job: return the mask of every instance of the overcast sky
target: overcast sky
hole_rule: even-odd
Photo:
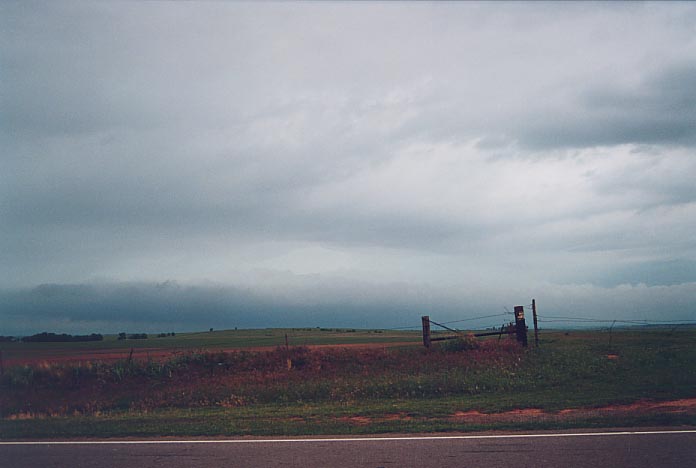
[[[239,327],[293,326],[418,327],[422,314],[444,321],[499,313],[537,298],[541,314],[609,319],[695,320],[696,310],[696,6],[688,3],[449,3],[23,2],[0,3],[0,335],[55,331],[160,331]],[[500,325],[502,317],[475,322],[476,326]]]

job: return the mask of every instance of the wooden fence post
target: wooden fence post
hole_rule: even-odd
[[[615,319],[612,323],[612,324],[609,329],[609,346],[611,352],[612,338],[612,334],[613,328],[616,322],[616,320]]]
[[[287,332],[285,335],[285,352],[287,369],[290,370],[292,369],[292,361],[290,357],[289,350],[289,342]]]
[[[431,343],[430,328],[430,321],[429,316],[422,316],[423,341],[423,343],[426,348],[430,348]]]
[[[526,325],[524,317],[524,306],[514,306],[515,324],[515,328],[517,340],[525,347],[527,346],[527,332]]]
[[[535,342],[535,346],[537,349],[539,345],[538,334],[537,311],[536,306],[535,299],[532,299],[533,322],[534,326]]]

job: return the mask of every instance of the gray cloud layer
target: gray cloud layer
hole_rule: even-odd
[[[343,321],[353,295],[372,297],[362,309],[366,323],[385,324],[402,292],[426,284],[430,299],[398,306],[413,313],[442,298],[442,314],[468,313],[466,298],[489,295],[480,307],[501,308],[494,296],[516,301],[511,293],[554,295],[553,289],[588,293],[593,286],[621,298],[617,285],[645,283],[647,287],[670,287],[674,297],[663,306],[676,315],[683,303],[678,285],[695,281],[696,246],[691,234],[696,226],[696,139],[696,8],[688,4],[535,4],[421,3],[408,4],[296,3],[21,3],[0,4],[0,145],[0,279],[6,311],[22,310],[22,317],[45,317],[55,309],[74,323],[88,318],[69,315],[100,303],[99,321],[129,316],[167,321],[157,310],[180,310],[176,323],[189,324],[200,313],[226,324],[227,310],[250,308],[260,323],[275,323],[269,310],[301,310],[275,297],[274,288],[285,288],[285,281],[265,283],[263,271],[303,278],[290,289],[297,300],[304,295],[318,313]],[[129,286],[148,289],[170,279],[183,285],[155,296],[142,291],[128,304]],[[39,284],[53,284],[75,300],[36,300]],[[385,300],[378,291],[394,283],[408,285]],[[320,300],[310,292],[316,287],[337,293],[333,300]],[[208,280],[224,286],[224,294],[204,286]]]
[[[626,144],[661,144],[694,146],[696,142],[696,65],[692,62],[676,64],[643,78],[636,86],[624,87],[603,86],[582,91],[575,99],[563,104],[565,109],[559,109],[532,119],[533,125],[521,132],[520,142],[539,148],[600,146]],[[570,105],[573,112],[567,112]]]

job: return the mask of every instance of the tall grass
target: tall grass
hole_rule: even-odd
[[[111,363],[49,364],[10,367],[0,378],[0,415],[5,416],[12,413],[33,411],[53,414],[120,409],[146,410],[165,407],[235,406],[262,403],[289,403],[330,401],[353,402],[364,399],[427,398],[483,391],[494,387],[495,375],[502,370],[518,366],[522,352],[515,344],[483,346],[463,352],[441,350],[433,352],[418,348],[386,349],[333,349],[311,350],[305,347],[278,348],[272,351],[260,352],[243,351],[227,352],[192,351],[178,354],[167,360],[122,360]]]

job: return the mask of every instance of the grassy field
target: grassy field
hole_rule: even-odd
[[[43,360],[50,361],[60,357],[91,358],[98,359],[100,355],[110,352],[128,353],[130,349],[141,351],[156,349],[173,351],[226,349],[226,350],[284,346],[286,334],[290,346],[370,344],[379,343],[421,343],[420,331],[362,330],[335,328],[297,328],[293,329],[265,329],[209,331],[177,334],[160,338],[155,334],[150,334],[148,339],[136,339],[118,340],[116,335],[105,335],[102,342],[46,343],[0,342],[0,351],[6,362],[25,361],[34,362]]]
[[[164,360],[120,360],[112,362],[51,363],[6,367],[0,380],[0,434],[1,438],[154,435],[275,435],[450,431],[490,429],[616,426],[696,425],[696,329],[625,329],[608,333],[595,331],[543,332],[539,348],[521,349],[514,340],[481,339],[444,342],[436,349],[426,350],[420,346],[307,348],[310,344],[418,343],[419,333],[331,330],[260,330],[184,334],[165,339],[179,352]],[[51,348],[54,352],[89,343],[31,344],[26,350]],[[3,353],[16,352],[21,343],[3,343]],[[99,344],[131,345],[114,339]],[[249,350],[256,347],[284,345],[265,350]],[[290,348],[284,348],[285,333],[289,336]]]

